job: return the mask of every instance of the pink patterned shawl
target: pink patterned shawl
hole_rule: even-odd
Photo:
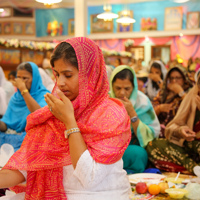
[[[91,40],[87,38],[81,37],[64,41],[72,45],[76,53],[79,69],[79,95],[73,102],[76,120],[88,149],[91,155],[96,162],[107,164],[112,164],[119,160],[122,156],[129,143],[131,135],[130,126],[130,121],[126,111],[122,104],[118,101],[108,97],[109,86],[106,73],[106,69],[103,56],[99,47]],[[63,166],[71,165],[68,142],[64,137],[64,132],[65,128],[64,124],[54,117],[46,106],[29,115],[27,119],[27,123],[26,130],[27,134],[20,149],[13,155],[4,168],[11,169],[27,170],[27,182],[25,199],[43,199],[54,200],[67,199],[63,186]],[[21,192],[20,187],[17,186],[13,188],[16,192]],[[52,94],[56,95],[57,84],[55,86]]]

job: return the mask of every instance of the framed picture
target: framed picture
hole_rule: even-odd
[[[13,9],[9,7],[4,7],[0,8],[1,10],[2,8],[2,12],[0,12],[0,18],[8,17],[12,17]]]
[[[13,22],[13,34],[21,34],[19,35],[23,34],[24,30],[23,32],[23,22]]]
[[[0,63],[5,64],[14,64],[18,65],[20,62],[20,50],[12,49],[0,49]]]
[[[133,31],[133,23],[129,24],[127,24],[117,23],[117,31],[120,32],[128,32]],[[125,15],[130,17],[133,18],[133,11],[127,11],[129,12]],[[125,16],[124,15],[124,11],[120,11],[122,12],[118,12],[119,17]]]
[[[74,30],[75,26],[74,19],[69,19],[68,22],[68,35],[74,35],[75,33],[75,28]]]
[[[27,35],[34,35],[35,33],[35,23],[33,22],[25,22],[24,25],[24,34]]]
[[[27,50],[22,50],[22,59],[21,57],[22,62],[30,61],[35,63],[39,66],[42,66],[42,64],[44,57],[44,52],[39,51]]]
[[[158,30],[157,29],[157,19],[156,18],[150,19],[152,18],[141,18],[141,24],[140,22],[141,30],[142,31]]]
[[[169,7],[171,8],[166,8],[165,11],[165,17],[164,30],[181,30],[182,28],[182,22],[183,12],[183,8],[181,7]]]
[[[200,12],[188,12],[187,15],[187,27],[186,25],[187,29],[195,29],[199,28],[200,14]]]
[[[10,22],[3,22],[3,29],[2,27],[3,31],[3,34],[9,35],[12,34],[12,23]]]
[[[91,15],[90,21],[91,25],[91,33],[109,33],[113,32],[113,21],[105,21],[102,19],[98,19],[97,16],[99,14],[93,14],[95,15]]]

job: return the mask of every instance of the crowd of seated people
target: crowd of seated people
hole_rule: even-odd
[[[131,60],[125,65],[117,57],[117,62],[113,62],[116,66],[102,62],[100,67],[105,67],[107,74],[107,78],[110,83],[108,95],[113,99],[118,99],[124,107],[124,113],[121,113],[122,116],[128,115],[130,124],[131,138],[122,156],[123,166],[127,173],[140,173],[145,171],[149,167],[149,163],[154,167],[162,171],[177,172],[192,174],[195,166],[199,165],[200,161],[200,68],[199,58],[189,59],[187,67],[185,67],[176,60],[166,64],[157,58],[151,61],[148,67],[143,67],[141,58],[131,66]],[[9,143],[14,147],[15,151],[19,149],[26,135],[25,128],[27,124],[27,117],[32,113],[47,105],[44,95],[53,91],[55,84],[51,77],[42,69],[39,69],[35,63],[29,62],[24,62],[19,65],[16,70],[16,75],[12,71],[9,75],[10,82],[6,80],[4,73],[0,66],[0,104],[5,106],[0,106],[0,114],[2,117],[0,121],[0,144]]]

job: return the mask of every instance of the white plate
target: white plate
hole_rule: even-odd
[[[155,183],[158,183],[165,178],[167,177],[165,176],[160,174],[150,173],[138,173],[136,174],[128,175],[129,179],[129,182],[135,184],[137,184],[139,182],[144,182],[149,183],[149,182],[157,184]]]

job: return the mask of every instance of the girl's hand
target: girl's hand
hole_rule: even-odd
[[[50,110],[55,117],[61,121],[67,126],[68,124],[69,126],[72,121],[73,123],[75,119],[74,114],[74,109],[72,104],[70,100],[61,92],[58,93],[58,94],[60,98],[61,99],[59,99],[53,95],[49,93],[45,94],[45,100],[47,103]]]
[[[149,76],[149,78],[153,80],[155,82],[157,82],[162,81],[162,80],[158,74],[156,74],[150,73]]]
[[[195,139],[196,135],[197,134],[188,127],[186,126],[181,126],[179,129],[179,134],[180,138],[183,138],[187,141],[193,141]]]
[[[160,112],[162,112],[169,113],[172,109],[172,105],[174,104],[170,103],[172,104],[160,104],[159,106]]]

